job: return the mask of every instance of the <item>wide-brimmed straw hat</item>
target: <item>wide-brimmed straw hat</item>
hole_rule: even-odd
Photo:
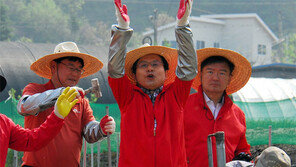
[[[233,69],[231,80],[229,84],[226,89],[226,92],[228,95],[233,93],[239,90],[243,87],[245,86],[251,76],[252,70],[251,65],[247,59],[240,54],[234,51],[226,49],[216,48],[203,48],[205,49],[201,49],[197,50],[198,66],[198,70],[199,72],[194,81],[192,85],[192,87],[196,90],[198,90],[198,88],[201,84],[201,63],[206,59],[212,56],[221,56],[227,59],[234,64],[234,71]]]
[[[0,92],[2,92],[5,88],[7,83],[6,79],[2,76],[0,74]]]
[[[31,66],[31,70],[35,72],[38,75],[45,78],[50,79],[52,75],[50,67],[50,62],[54,60],[59,58],[72,56],[73,57],[77,57],[82,59],[84,63],[84,65],[83,69],[85,70],[83,74],[82,74],[80,78],[83,78],[93,74],[97,72],[103,67],[103,63],[98,59],[97,58],[90,55],[89,54],[81,53],[80,52],[75,42],[64,42],[62,43],[61,43],[56,46],[53,54],[47,55],[35,61]]]
[[[156,54],[162,56],[167,61],[169,66],[169,70],[167,72],[167,77],[164,83],[164,85],[166,85],[173,82],[174,81],[176,76],[175,71],[176,70],[178,54],[176,49],[171,48],[162,46],[150,46],[147,44],[144,45],[127,53],[126,59],[125,62],[125,70],[126,74],[130,80],[132,82],[130,83],[136,84],[135,76],[132,71],[132,67],[135,62],[139,59],[146,55],[151,54]]]

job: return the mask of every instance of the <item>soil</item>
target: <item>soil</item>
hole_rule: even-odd
[[[283,150],[290,156],[292,167],[296,167],[296,145],[279,144],[275,144],[272,146],[275,146],[281,148]],[[257,146],[252,146],[251,149],[252,156],[255,157],[259,155],[264,149],[268,147],[268,145],[259,145]]]

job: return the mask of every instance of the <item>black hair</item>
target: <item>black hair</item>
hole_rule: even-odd
[[[163,56],[159,55],[157,55],[161,58],[165,71],[169,70],[169,65],[165,58]],[[136,74],[137,65],[140,59],[140,58],[136,60],[132,67],[132,73]]]
[[[230,73],[231,75],[235,67],[233,63],[231,62],[226,58],[222,56],[213,56],[209,57],[202,62],[201,65],[201,72],[205,66],[210,64],[219,63],[223,63],[223,62],[227,64],[228,65],[230,70]]]
[[[79,61],[81,63],[82,67],[84,67],[84,63],[83,59],[79,58],[80,57],[70,56],[66,56],[68,57],[63,57],[53,60],[57,63],[59,63],[63,60],[68,59],[70,61],[74,62]]]

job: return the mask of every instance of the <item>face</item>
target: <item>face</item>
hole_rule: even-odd
[[[143,56],[138,62],[137,66],[136,71],[135,77],[138,84],[143,87],[150,90],[154,90],[158,88],[163,85],[165,80],[167,76],[167,73],[164,68],[163,63],[159,55],[151,54],[149,55]]]
[[[59,63],[52,62],[51,71],[52,69],[52,80],[55,86],[58,87],[76,86],[82,74],[82,70],[83,71],[81,63],[78,61],[72,62],[74,61],[69,61],[68,59],[64,59]]]
[[[209,64],[203,67],[201,74],[201,82],[203,90],[206,94],[216,94],[217,96],[221,96],[226,89],[229,83],[230,83],[231,77],[230,70],[228,64],[224,62],[219,63]]]

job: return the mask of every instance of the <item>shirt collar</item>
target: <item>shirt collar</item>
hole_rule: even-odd
[[[206,94],[203,90],[203,93],[206,103],[213,102]],[[218,103],[219,104],[224,104],[224,93],[223,95]]]

